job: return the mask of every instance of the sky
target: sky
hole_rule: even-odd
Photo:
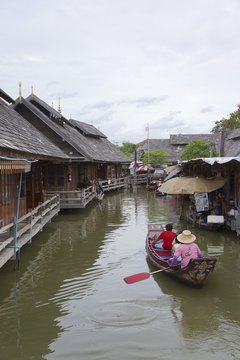
[[[57,109],[60,96],[61,113],[66,117],[92,124],[105,134],[111,142],[120,145],[124,142],[138,143],[148,138],[168,138],[170,134],[200,134],[210,133],[216,122],[237,109],[240,99],[240,0],[58,0],[58,1],[0,0],[1,44],[0,69],[0,87],[16,100],[19,94],[19,81],[21,81],[23,98],[30,95],[32,85],[34,94]]]

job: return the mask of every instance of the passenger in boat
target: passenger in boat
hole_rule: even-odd
[[[179,258],[181,258],[181,268],[182,268],[186,267],[191,259],[196,259],[203,256],[200,249],[196,243],[193,242],[196,240],[196,236],[193,234],[188,230],[184,230],[181,234],[177,236],[177,239],[179,243],[174,253],[174,257],[168,261],[172,265],[177,265]]]
[[[177,240],[177,239],[176,237],[173,241],[172,246],[172,253],[173,257],[174,255],[176,251],[176,250],[181,243]]]
[[[172,224],[167,224],[166,226],[166,230],[163,231],[159,236],[155,242],[154,240],[155,247],[160,248],[166,249],[167,250],[171,250],[172,248],[172,244],[174,240],[175,238],[176,240],[177,234],[171,229],[173,229]]]

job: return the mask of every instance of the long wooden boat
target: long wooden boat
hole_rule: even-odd
[[[214,270],[218,258],[213,256],[208,256],[190,261],[187,267],[181,268],[179,264],[177,267],[170,267],[168,261],[170,257],[172,257],[171,251],[157,248],[154,247],[152,240],[153,236],[158,236],[164,229],[161,224],[148,224],[148,230],[146,240],[146,250],[149,258],[154,265],[160,270],[164,270],[165,273],[193,287],[202,287],[210,272]]]

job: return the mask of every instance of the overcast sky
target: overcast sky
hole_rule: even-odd
[[[18,98],[18,81],[22,80],[22,93],[24,98],[30,94],[32,84],[35,94],[57,109],[60,95],[62,115],[92,124],[101,130],[112,142],[120,144],[124,141],[139,142],[147,138],[146,128],[149,123],[149,138],[168,138],[170,134],[185,133],[209,133],[217,120],[221,120],[235,110],[240,101],[240,0],[61,0],[55,1],[43,0],[39,1],[27,0],[0,0],[1,42],[0,71],[0,87],[14,98]]]

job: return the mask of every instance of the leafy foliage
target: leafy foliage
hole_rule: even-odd
[[[201,140],[195,140],[186,145],[181,154],[181,160],[188,160],[196,158],[207,157],[217,156],[218,154],[215,148],[213,149],[211,144],[207,141]]]
[[[119,146],[120,151],[121,151],[130,159],[134,159],[134,152],[137,147],[137,145],[133,143],[126,141],[125,140],[122,144],[122,146]]]
[[[221,130],[227,129],[232,130],[238,128],[240,128],[240,105],[238,105],[238,107],[236,111],[230,114],[229,118],[223,118],[222,120],[218,121],[215,122],[215,125],[211,131],[213,133],[219,133],[223,131]]]
[[[163,149],[156,149],[158,150],[153,150],[149,151],[149,163],[154,167],[156,167],[166,163],[168,157],[168,153]],[[144,154],[143,158],[143,162],[145,165],[148,164],[148,151],[145,151]]]

